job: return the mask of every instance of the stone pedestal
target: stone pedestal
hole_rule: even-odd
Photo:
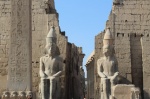
[[[137,88],[133,85],[121,84],[119,84],[113,87],[113,95],[114,99],[141,99],[140,92],[139,88]]]

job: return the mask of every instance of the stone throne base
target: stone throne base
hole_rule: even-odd
[[[114,99],[141,99],[140,93],[140,89],[135,87],[136,86],[129,84],[131,85],[123,84],[117,84],[117,85],[113,87],[113,94],[112,92]]]
[[[34,99],[33,94],[33,92],[29,91],[16,91],[18,92],[14,91],[5,91],[4,93],[3,91],[2,99]]]
[[[60,96],[61,92],[61,90],[62,90],[60,82],[61,82],[59,79],[57,82],[56,80],[56,83],[53,87],[55,88],[55,92],[53,93],[56,95],[52,97],[55,99],[62,99],[60,98],[61,94]],[[44,90],[43,88],[44,92],[45,93],[43,93],[45,97],[50,97],[50,79],[44,79]],[[41,86],[41,82],[39,85],[39,93],[38,98],[41,99],[42,99],[42,94],[41,89],[42,91]]]

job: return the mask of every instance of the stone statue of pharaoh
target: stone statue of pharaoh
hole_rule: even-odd
[[[117,82],[117,77],[119,73],[118,70],[118,64],[115,56],[114,55],[114,50],[113,43],[114,39],[113,39],[109,29],[108,28],[104,36],[103,45],[103,52],[104,56],[99,59],[98,58],[97,65],[98,75],[100,76],[101,80],[101,85],[100,83],[101,87],[100,85],[101,89],[101,99],[113,99],[113,97],[111,93],[112,93],[112,89],[114,88],[112,88]]]
[[[47,43],[45,48],[46,50],[46,55],[40,58],[40,73],[41,81],[40,85],[41,89],[41,95],[42,99],[57,99],[59,98],[60,90],[61,86],[60,88],[60,77],[62,73],[62,71],[63,63],[61,62],[59,58],[56,54],[56,47],[57,49],[56,42],[56,35],[55,37],[54,27],[52,27],[48,35],[47,34],[46,43]]]

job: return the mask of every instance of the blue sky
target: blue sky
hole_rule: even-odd
[[[96,35],[105,29],[105,25],[111,10],[112,6],[112,0],[55,0],[55,3],[56,9],[59,14],[59,24],[61,28],[61,31],[65,31],[66,32],[66,36],[68,36],[68,38],[69,42],[74,43],[74,44],[83,48],[83,53],[87,54],[86,55],[83,62],[83,65],[87,64],[86,63],[87,58],[94,49],[94,39]],[[85,67],[84,68],[85,70]]]

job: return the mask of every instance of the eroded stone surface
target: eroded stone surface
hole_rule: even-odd
[[[113,87],[114,92],[113,93],[114,99],[141,99],[140,92],[140,91],[137,87],[136,89],[134,85],[133,85],[119,84]]]

